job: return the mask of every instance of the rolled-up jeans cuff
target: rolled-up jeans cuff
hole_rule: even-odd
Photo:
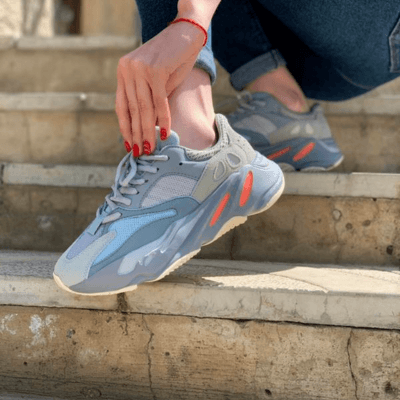
[[[217,75],[216,67],[213,53],[211,45],[211,26],[208,30],[208,39],[206,45],[200,52],[195,63],[194,67],[201,68],[210,75],[211,82],[212,86],[215,83]]]
[[[230,80],[233,88],[239,91],[244,89],[247,85],[261,76],[272,70],[277,69],[279,66],[286,65],[286,61],[278,50],[272,50],[264,54],[255,58],[249,62],[243,65],[235,71],[230,75]]]

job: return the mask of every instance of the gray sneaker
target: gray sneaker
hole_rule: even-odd
[[[321,105],[314,105],[309,113],[299,113],[291,111],[271,95],[263,92],[249,93],[247,92],[240,96],[239,106],[234,113],[227,115],[229,121],[234,130],[241,134],[258,151],[269,159],[275,161],[285,172],[292,171],[328,171],[338,166],[344,158],[337,144],[333,138]]]
[[[55,266],[54,277],[60,287],[71,292],[88,295],[102,295],[134,290],[138,285],[160,279],[187,261],[200,251],[201,247],[212,242],[236,226],[245,222],[248,215],[260,213],[273,205],[282,193],[284,186],[284,179],[281,169],[252,148],[248,142],[232,129],[224,116],[217,113],[216,120],[219,137],[216,145],[203,151],[192,150],[179,145],[179,137],[174,131],[166,141],[158,140],[155,154],[134,158],[130,152],[122,160],[118,167],[112,193],[106,196],[106,201],[98,210],[95,219],[82,234],[61,257]]]

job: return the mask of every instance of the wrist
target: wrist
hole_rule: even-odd
[[[208,38],[208,34],[204,27],[200,24],[195,21],[195,20],[188,18],[179,17],[170,23],[170,25],[175,24],[180,22],[184,22],[190,24],[194,26],[202,32],[204,36],[203,47],[206,45]]]
[[[196,0],[179,0],[178,5],[178,13],[176,18],[186,18],[191,19],[195,21],[199,24],[207,31],[211,23],[211,20],[215,10],[211,8],[206,6],[202,1]]]

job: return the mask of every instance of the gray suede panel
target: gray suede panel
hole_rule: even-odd
[[[101,229],[98,229],[95,235],[92,235],[85,231],[84,231],[78,239],[74,242],[69,251],[67,255],[67,259],[71,259],[77,256],[83,250],[100,237],[102,233]]]
[[[288,109],[274,97],[266,93],[253,93],[249,96],[248,105],[254,107],[253,111],[246,109],[245,112],[229,115],[228,119],[234,129],[245,136],[253,146],[265,146],[277,144],[283,141],[303,137],[319,139],[326,139],[332,137],[330,129],[324,114],[323,108],[319,105],[314,105],[308,113],[297,113]],[[270,129],[271,124],[275,126],[275,130]]]
[[[207,197],[233,173],[246,165],[250,164],[255,157],[256,154],[254,150],[248,142],[231,128],[226,118],[220,114],[217,114],[216,119],[217,126],[219,131],[223,130],[228,136],[229,140],[229,144],[223,148],[213,157],[209,161],[198,183],[193,192],[192,196],[200,202],[204,201]],[[231,163],[229,155],[233,155],[237,157],[240,162],[233,164]]]

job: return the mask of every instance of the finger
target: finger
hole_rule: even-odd
[[[127,152],[130,152],[132,148],[132,142],[131,127],[129,110],[128,105],[128,100],[126,95],[125,90],[122,85],[118,83],[116,94],[116,112],[118,119],[120,130],[125,142],[125,147]]]
[[[165,87],[165,84],[160,83],[160,81],[152,82],[152,86],[153,102],[155,110],[155,114],[157,119],[157,122],[160,128],[160,139],[165,141],[170,134],[171,124],[171,118],[169,104]]]
[[[128,104],[130,116],[130,132],[132,143],[132,152],[135,158],[143,154],[142,137],[142,133],[140,117],[139,112],[138,102],[136,93],[137,91],[133,74],[125,74],[124,79],[126,94],[128,100]]]
[[[136,92],[139,115],[141,125],[141,129],[143,144],[143,149],[144,153],[149,155],[154,151],[156,143],[155,134],[155,112],[154,108],[152,92],[150,88],[149,84],[145,78],[138,76],[136,80]]]

